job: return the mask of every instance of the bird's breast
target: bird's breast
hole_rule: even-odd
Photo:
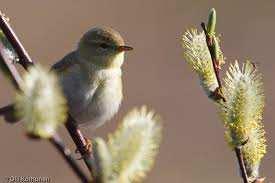
[[[98,86],[95,92],[91,88],[90,95],[88,91],[87,94],[87,103],[84,111],[79,114],[78,116],[80,123],[96,126],[96,127],[111,119],[115,113],[117,113],[123,97],[122,90],[122,82],[120,77],[113,77],[115,78],[110,78],[99,82]]]

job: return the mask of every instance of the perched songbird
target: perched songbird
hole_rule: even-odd
[[[91,126],[93,128],[100,126],[111,118],[117,113],[123,97],[122,88],[122,82],[121,78],[122,74],[121,67],[124,61],[124,52],[134,49],[131,47],[124,45],[124,40],[118,32],[110,28],[103,27],[97,27],[86,32],[80,40],[76,49],[65,56],[63,59],[52,66],[52,70],[56,72],[68,103],[70,115],[75,119],[77,125]]]

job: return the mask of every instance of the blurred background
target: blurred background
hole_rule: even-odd
[[[146,104],[155,109],[164,119],[164,137],[156,163],[145,182],[152,183],[170,182],[175,183],[189,182],[200,183],[221,182],[226,183],[241,182],[235,155],[228,147],[224,139],[224,128],[217,115],[215,107],[211,101],[207,99],[198,83],[197,77],[183,59],[180,43],[181,35],[187,28],[194,27],[200,28],[200,23],[207,20],[208,12],[211,7],[216,7],[218,18],[217,30],[222,36],[222,47],[228,63],[229,61],[250,59],[258,64],[260,72],[264,74],[266,97],[266,108],[264,118],[264,122],[268,143],[268,152],[263,161],[260,174],[267,177],[267,182],[273,182],[275,178],[274,170],[275,166],[275,146],[274,142],[275,136],[274,110],[275,104],[275,87],[274,82],[275,71],[274,46],[275,42],[274,1],[244,1],[168,0],[138,0],[134,1],[124,0],[101,0],[79,1],[68,0],[48,1],[39,1],[35,0],[21,1],[1,0],[1,9],[10,19],[12,26],[34,61],[48,67],[58,60],[75,47],[82,34],[92,27],[98,25],[104,25],[113,27],[121,33],[128,44],[136,49],[127,55],[126,61],[123,67],[124,99],[121,109],[111,122],[92,133],[85,131],[87,137],[101,136],[106,138],[107,134],[113,131],[124,114],[135,106]],[[78,181],[63,160],[52,146],[46,141],[31,141],[26,138],[21,124],[12,125],[4,123],[1,118],[0,135],[0,182],[4,182],[4,176],[47,176],[51,178],[51,182],[74,182]],[[0,73],[0,105],[4,106],[13,100],[14,92],[11,86]],[[70,149],[75,150],[74,145],[64,129],[59,130]]]

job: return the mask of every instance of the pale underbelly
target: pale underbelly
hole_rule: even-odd
[[[121,103],[122,97],[122,92],[117,90],[117,88],[114,88],[111,87],[107,88],[103,88],[99,90],[89,99],[81,104],[80,105],[78,109],[82,109],[80,110],[70,110],[71,113],[79,125],[84,126],[89,125],[87,126],[97,127],[103,124],[107,121],[111,119],[117,112]]]
[[[60,82],[62,86],[63,91],[67,100],[70,114],[76,121],[77,125],[87,125],[97,127],[101,125],[105,122],[111,119],[117,112],[119,108],[120,104],[122,100],[122,86],[121,77],[115,73],[107,79],[101,80],[99,86],[96,82],[92,83],[80,73],[76,72],[77,73],[69,73],[60,77]],[[103,74],[113,74],[109,71]]]

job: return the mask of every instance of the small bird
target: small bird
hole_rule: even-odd
[[[117,112],[120,106],[123,97],[122,88],[122,82],[121,78],[122,74],[121,67],[124,61],[124,53],[133,49],[131,46],[125,46],[124,41],[120,34],[116,31],[110,28],[104,27],[95,27],[86,32],[80,40],[76,49],[68,54],[58,62],[52,66],[52,71],[56,72],[66,99],[68,104],[69,112],[76,122],[78,126],[88,126],[94,128],[96,128],[112,118]]]

